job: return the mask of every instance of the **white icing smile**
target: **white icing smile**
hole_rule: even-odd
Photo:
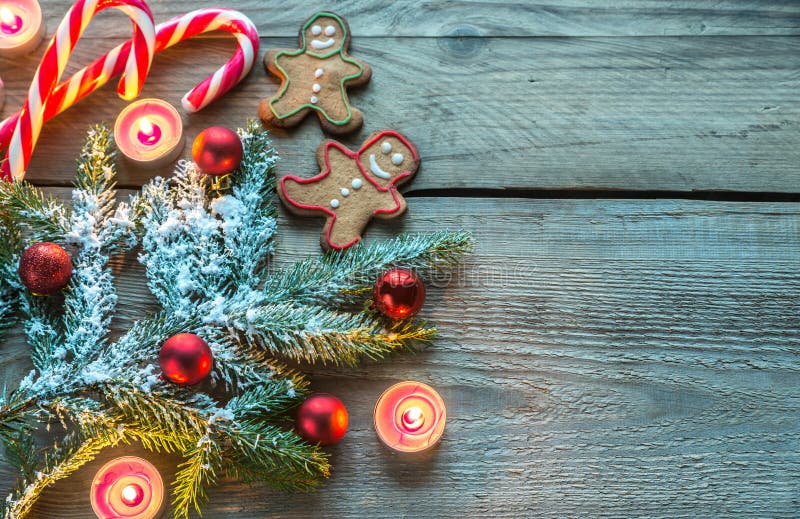
[[[380,168],[376,161],[374,153],[369,156],[370,164],[370,168],[373,174],[381,178],[385,179],[389,179],[393,176],[391,174],[386,172]]]
[[[319,50],[327,49],[335,44],[335,40],[332,38],[327,39],[329,40],[323,41],[315,39],[311,41],[311,45],[314,49]]]

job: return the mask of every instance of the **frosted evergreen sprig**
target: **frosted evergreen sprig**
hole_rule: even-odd
[[[20,182],[0,182],[0,206],[4,215],[25,232],[25,236],[32,242],[63,240],[64,235],[68,232],[70,216],[69,210],[58,200],[51,195],[46,195],[27,181]]]
[[[5,330],[13,325],[15,321],[14,316],[18,301],[18,291],[15,281],[16,275],[15,260],[20,244],[19,233],[10,216],[3,211],[0,215],[0,228],[2,239],[0,239],[0,339]]]
[[[321,256],[301,261],[270,279],[264,288],[274,299],[310,304],[326,304],[337,308],[343,305],[356,304],[364,300],[365,289],[370,288],[381,273],[392,267],[399,266],[424,273],[429,270],[439,271],[453,268],[461,264],[465,256],[472,251],[473,241],[470,233],[463,231],[452,232],[440,231],[427,234],[403,234],[393,239],[366,245],[361,244],[341,252],[329,252]]]
[[[405,322],[387,326],[386,320],[371,312],[348,313],[311,305],[299,305],[287,303],[271,304],[267,303],[238,314],[230,314],[229,328],[238,333],[241,343],[256,351],[263,350],[270,355],[295,361],[304,361],[308,363],[356,365],[364,359],[378,360],[393,352],[409,350],[414,342],[430,342],[435,336],[435,330],[419,323]]]
[[[19,257],[19,239],[0,244],[0,295],[13,294],[0,302],[0,313],[13,312],[15,300],[23,317],[35,367],[10,394],[0,394],[0,439],[20,475],[20,484],[3,505],[6,519],[23,517],[47,485],[69,475],[109,446],[136,441],[151,451],[176,453],[184,457],[172,486],[173,517],[187,517],[192,507],[199,512],[207,497],[207,488],[224,475],[289,490],[309,490],[330,473],[327,455],[285,428],[285,418],[310,389],[304,376],[283,366],[283,361],[354,365],[363,359],[378,359],[432,339],[436,331],[422,322],[389,322],[368,308],[369,289],[379,273],[394,265],[423,271],[455,267],[471,247],[471,237],[463,232],[411,235],[302,261],[286,271],[274,273],[269,270],[276,224],[274,169],[277,157],[266,132],[253,122],[240,132],[244,149],[243,162],[231,177],[230,187],[218,192],[192,162],[180,162],[172,179],[153,179],[128,203],[116,203],[112,138],[103,126],[92,129],[80,156],[71,209],[27,183],[0,185],[0,210],[21,228],[26,239],[56,241],[73,251],[73,277],[63,299],[34,297],[20,288],[14,268]],[[134,324],[114,342],[108,335],[117,300],[108,263],[111,255],[130,249],[138,241],[149,288],[163,310]],[[179,332],[195,333],[205,339],[214,354],[214,369],[208,382],[188,389],[163,380],[156,362],[162,342]],[[38,423],[61,433],[61,439],[51,448],[37,448],[28,438]]]

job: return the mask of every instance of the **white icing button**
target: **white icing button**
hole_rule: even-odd
[[[391,162],[395,165],[399,165],[403,162],[404,158],[402,154],[398,153],[395,153],[392,157]]]
[[[313,92],[317,92],[316,93],[320,92],[321,88],[321,87],[319,84],[315,83],[312,87]]]
[[[315,78],[318,78],[322,76],[324,72],[325,71],[321,68],[317,68],[315,72]]]
[[[321,26],[317,25],[313,25],[311,29],[312,34],[316,36],[320,35],[322,33],[322,29]]]
[[[330,206],[334,209],[339,207],[340,203],[338,199],[332,199],[330,202]]]
[[[333,26],[327,26],[324,31],[327,36],[333,36],[336,32],[336,28]]]
[[[386,141],[384,141],[381,146],[381,149],[383,153],[387,154],[392,150],[392,146],[390,142]]]
[[[342,196],[346,197],[349,196],[350,192],[349,189],[345,188],[341,188],[341,192]]]
[[[316,104],[318,102],[318,98],[316,96],[312,96],[310,99],[310,101],[312,104]]]
[[[363,183],[361,179],[355,178],[354,178],[351,183],[352,188],[357,190],[361,188]]]

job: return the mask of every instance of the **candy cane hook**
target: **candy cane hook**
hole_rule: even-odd
[[[231,33],[237,40],[237,49],[227,63],[188,92],[181,103],[188,112],[197,112],[224,94],[244,78],[251,70],[259,50],[259,38],[257,28],[244,14],[230,9],[216,8],[197,10],[177,17],[156,27],[156,41],[155,52],[159,52],[187,39],[202,33],[219,30]],[[93,91],[101,87],[112,77],[124,71],[124,64],[130,53],[131,42],[126,42],[115,48],[56,87],[45,106],[45,121],[65,110]],[[0,123],[0,148],[7,146],[18,114]]]
[[[189,112],[197,112],[221,96],[242,80],[251,70],[259,49],[259,36],[255,25],[244,14],[228,9],[201,9],[189,13],[158,26],[157,48],[160,52],[161,39],[166,40],[163,44],[165,49],[198,34],[216,30],[221,30],[232,33],[237,40],[237,49],[227,63],[188,92],[182,99],[182,106]]]
[[[197,112],[224,94],[244,78],[252,68],[259,48],[259,37],[256,27],[244,14],[230,9],[220,8],[210,8],[193,11],[156,26],[156,54],[198,34],[219,30],[231,33],[237,40],[237,48],[227,63],[188,92],[182,100],[183,108],[189,112]],[[63,99],[56,95],[59,105],[67,103],[71,104],[84,96],[95,88],[97,78],[107,78],[123,72],[121,63],[130,51],[130,41],[117,47],[101,58],[73,75],[67,84],[59,86],[57,94],[63,94]],[[66,93],[71,90],[77,93],[74,100]]]
[[[115,8],[124,12],[133,22],[133,36],[131,40],[131,48],[124,65],[125,74],[119,83],[118,92],[123,99],[133,99],[139,94],[149,71],[155,51],[155,29],[152,14],[144,0],[78,0],[68,12],[58,27],[44,54],[30,87],[27,98],[19,115],[10,143],[6,162],[2,167],[6,178],[9,174],[17,181],[22,180],[45,119],[45,107],[57,83],[78,40],[95,15],[104,9]]]

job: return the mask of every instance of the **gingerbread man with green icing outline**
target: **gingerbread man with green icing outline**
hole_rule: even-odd
[[[259,113],[263,121],[274,126],[288,128],[298,124],[309,114],[315,111],[325,131],[336,134],[345,134],[359,129],[363,123],[363,113],[351,106],[347,94],[347,88],[367,83],[371,76],[371,68],[366,64],[349,56],[347,52],[350,41],[349,27],[345,20],[335,13],[321,12],[309,18],[302,27],[299,38],[300,49],[277,49],[269,51],[263,60],[268,71],[282,80],[281,86],[276,96],[260,102]]]

